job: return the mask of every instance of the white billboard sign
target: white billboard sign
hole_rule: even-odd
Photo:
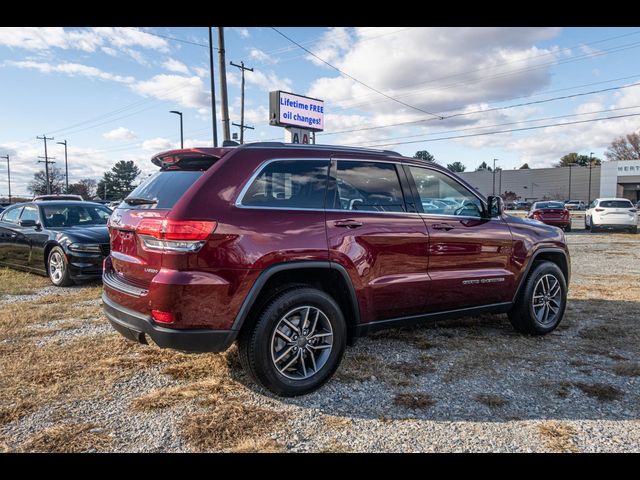
[[[322,131],[324,128],[324,101],[287,92],[279,91],[270,92],[270,125],[288,127],[295,127],[308,130],[317,131]]]

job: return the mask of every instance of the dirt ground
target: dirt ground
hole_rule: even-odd
[[[568,234],[573,272],[566,315],[558,330],[545,337],[522,337],[511,328],[505,315],[491,315],[427,324],[418,328],[384,331],[364,339],[349,349],[334,379],[316,393],[295,399],[278,399],[253,384],[240,369],[235,348],[223,354],[187,354],[131,343],[112,331],[101,312],[99,283],[66,288],[52,288],[45,278],[0,268],[0,451],[74,452],[79,451],[310,451],[321,452],[432,451],[550,451],[555,452],[640,451],[640,235],[613,233],[590,234],[581,229]]]

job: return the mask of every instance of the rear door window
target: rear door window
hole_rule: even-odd
[[[328,204],[328,208],[336,210],[349,210],[383,212],[406,212],[403,194],[395,165],[390,163],[376,162],[338,160],[336,170],[333,174],[336,186],[332,202]]]
[[[242,206],[274,208],[323,209],[329,164],[328,160],[280,160],[271,162],[264,167],[251,183],[242,197],[240,202]]]
[[[39,222],[39,215],[38,208],[32,205],[28,205],[30,206],[25,206],[25,207],[20,217],[20,220],[32,220],[36,222]]]
[[[23,208],[22,204],[21,206],[13,207],[8,208],[4,213],[2,217],[2,221],[12,223],[17,223],[18,218]]]
[[[627,201],[619,200],[607,200],[605,201],[601,201],[599,205],[599,207],[606,208],[633,208],[633,206],[630,201],[626,200]]]

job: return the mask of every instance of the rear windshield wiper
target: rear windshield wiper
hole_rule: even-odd
[[[131,205],[139,205],[152,204],[156,204],[159,202],[155,199],[151,199],[139,197],[128,197],[124,199],[125,202]]]

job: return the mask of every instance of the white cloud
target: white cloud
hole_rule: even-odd
[[[123,127],[118,127],[107,132],[102,135],[104,139],[111,140],[130,140],[138,137],[132,130]]]
[[[200,77],[207,77],[208,79],[210,71],[209,68],[199,67],[194,67],[194,70],[196,74]]]
[[[166,69],[172,72],[180,73],[185,74],[189,74],[189,70],[187,66],[183,63],[179,61],[172,58],[169,58],[161,65]]]
[[[262,50],[256,48],[252,48],[249,53],[251,58],[255,60],[263,63],[272,64],[278,63],[278,60]]]
[[[161,74],[153,77],[149,80],[139,81],[131,85],[133,91],[143,96],[156,98],[175,102],[181,106],[192,108],[207,108],[210,103],[210,94],[203,84],[202,79],[196,76],[189,77],[177,75]]]
[[[273,72],[265,73],[261,71],[255,70],[252,72],[245,72],[245,78],[247,83],[256,85],[259,88],[265,91],[279,90],[292,91],[292,81],[287,78],[281,78]]]
[[[249,30],[246,28],[235,28],[236,32],[240,35],[240,37],[245,39],[250,37],[251,36]]]
[[[128,84],[134,82],[134,77],[130,76],[122,76],[103,71],[95,67],[85,65],[76,63],[62,63],[54,65],[50,63],[27,60],[28,61],[6,61],[3,65],[13,66],[18,68],[27,69],[34,69],[44,73],[63,73],[72,76],[82,76],[107,80]]]
[[[175,148],[179,148],[179,144],[172,143],[169,139],[161,137],[145,140],[142,144],[142,149],[156,152],[173,149]]]
[[[73,29],[66,29],[62,27],[2,27],[0,31],[0,45],[30,50],[47,50],[53,48],[81,50],[87,52],[93,52],[99,47],[122,49],[129,47],[137,47],[157,50],[163,52],[169,51],[167,41],[136,28],[116,27],[105,27]]]
[[[380,37],[381,29],[374,29],[364,36],[358,28],[353,36],[343,34],[334,38],[328,33],[324,44],[313,50],[337,67],[365,83],[416,107],[433,113],[463,107],[468,103],[490,102],[532,93],[550,81],[550,64],[558,53],[557,49],[542,49],[535,47],[535,42],[557,34],[559,29],[551,28],[416,28]],[[339,74],[332,75],[314,80],[307,94],[343,106],[353,106],[370,113],[415,112],[411,109],[398,104]]]

